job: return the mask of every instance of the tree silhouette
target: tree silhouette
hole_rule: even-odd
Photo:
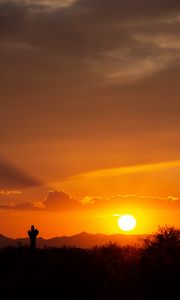
[[[173,277],[175,281],[174,275],[179,267],[180,257],[180,230],[175,228],[174,226],[170,226],[164,225],[166,226],[159,227],[159,230],[146,239],[144,241],[144,245],[142,253],[142,260],[146,271],[151,271],[153,275],[158,277],[158,281],[160,278],[163,283],[165,282],[165,278],[169,278],[169,274],[171,274],[171,280]]]
[[[39,231],[33,227],[35,226],[33,224],[31,227],[31,230],[28,231],[28,233],[30,240],[30,248],[33,253],[36,249],[36,238],[39,233]]]
[[[144,239],[145,248],[148,250],[156,250],[160,249],[161,251],[163,250],[167,252],[169,252],[176,251],[180,246],[180,229],[177,229],[173,226],[164,225],[164,226],[159,227],[159,229],[156,233],[152,234],[150,238]]]

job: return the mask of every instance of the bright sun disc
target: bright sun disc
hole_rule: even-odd
[[[124,231],[129,231],[133,230],[136,226],[136,219],[131,215],[126,215],[128,214],[121,216],[118,220],[118,224],[121,230],[122,229]]]

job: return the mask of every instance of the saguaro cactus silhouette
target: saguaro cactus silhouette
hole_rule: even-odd
[[[39,233],[39,231],[33,227],[35,226],[33,224],[31,227],[31,230],[28,231],[28,233],[30,240],[30,247],[31,251],[35,251],[36,247],[36,238]]]

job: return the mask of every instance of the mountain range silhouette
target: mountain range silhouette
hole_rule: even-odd
[[[142,239],[144,239],[147,235],[120,234],[116,234],[108,235],[99,233],[95,234],[91,234],[86,232],[81,232],[81,233],[70,236],[65,236],[55,237],[47,239],[45,239],[42,237],[37,238],[37,247],[39,248],[50,247],[60,247],[64,246],[71,247],[90,248],[95,246],[99,246],[110,243],[110,242],[115,243],[122,246],[136,244],[140,243]],[[10,246],[18,246],[29,245],[29,238],[18,238],[14,239],[0,234],[0,248],[2,248]]]

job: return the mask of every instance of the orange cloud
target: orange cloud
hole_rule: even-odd
[[[115,210],[119,211],[127,207],[136,208],[156,209],[163,209],[180,210],[180,199],[176,197],[172,196],[162,197],[157,196],[141,195],[114,195],[109,197],[97,196],[85,196],[80,200],[76,200],[70,197],[68,194],[61,191],[50,191],[47,196],[44,202],[39,201],[34,203],[29,202],[12,204],[10,205],[1,205],[0,209],[23,210],[43,211],[64,212],[82,211],[87,212],[94,210],[102,211],[105,210]]]
[[[180,167],[180,160],[176,161],[162,162],[159,163],[151,164],[146,164],[131,166],[115,168],[105,169],[95,171],[81,174],[70,178],[68,179],[72,180],[78,180],[95,178],[108,177],[116,176],[120,175],[137,173],[148,172],[156,171],[168,168]]]
[[[0,194],[5,195],[17,195],[23,193],[19,190],[0,190]]]

